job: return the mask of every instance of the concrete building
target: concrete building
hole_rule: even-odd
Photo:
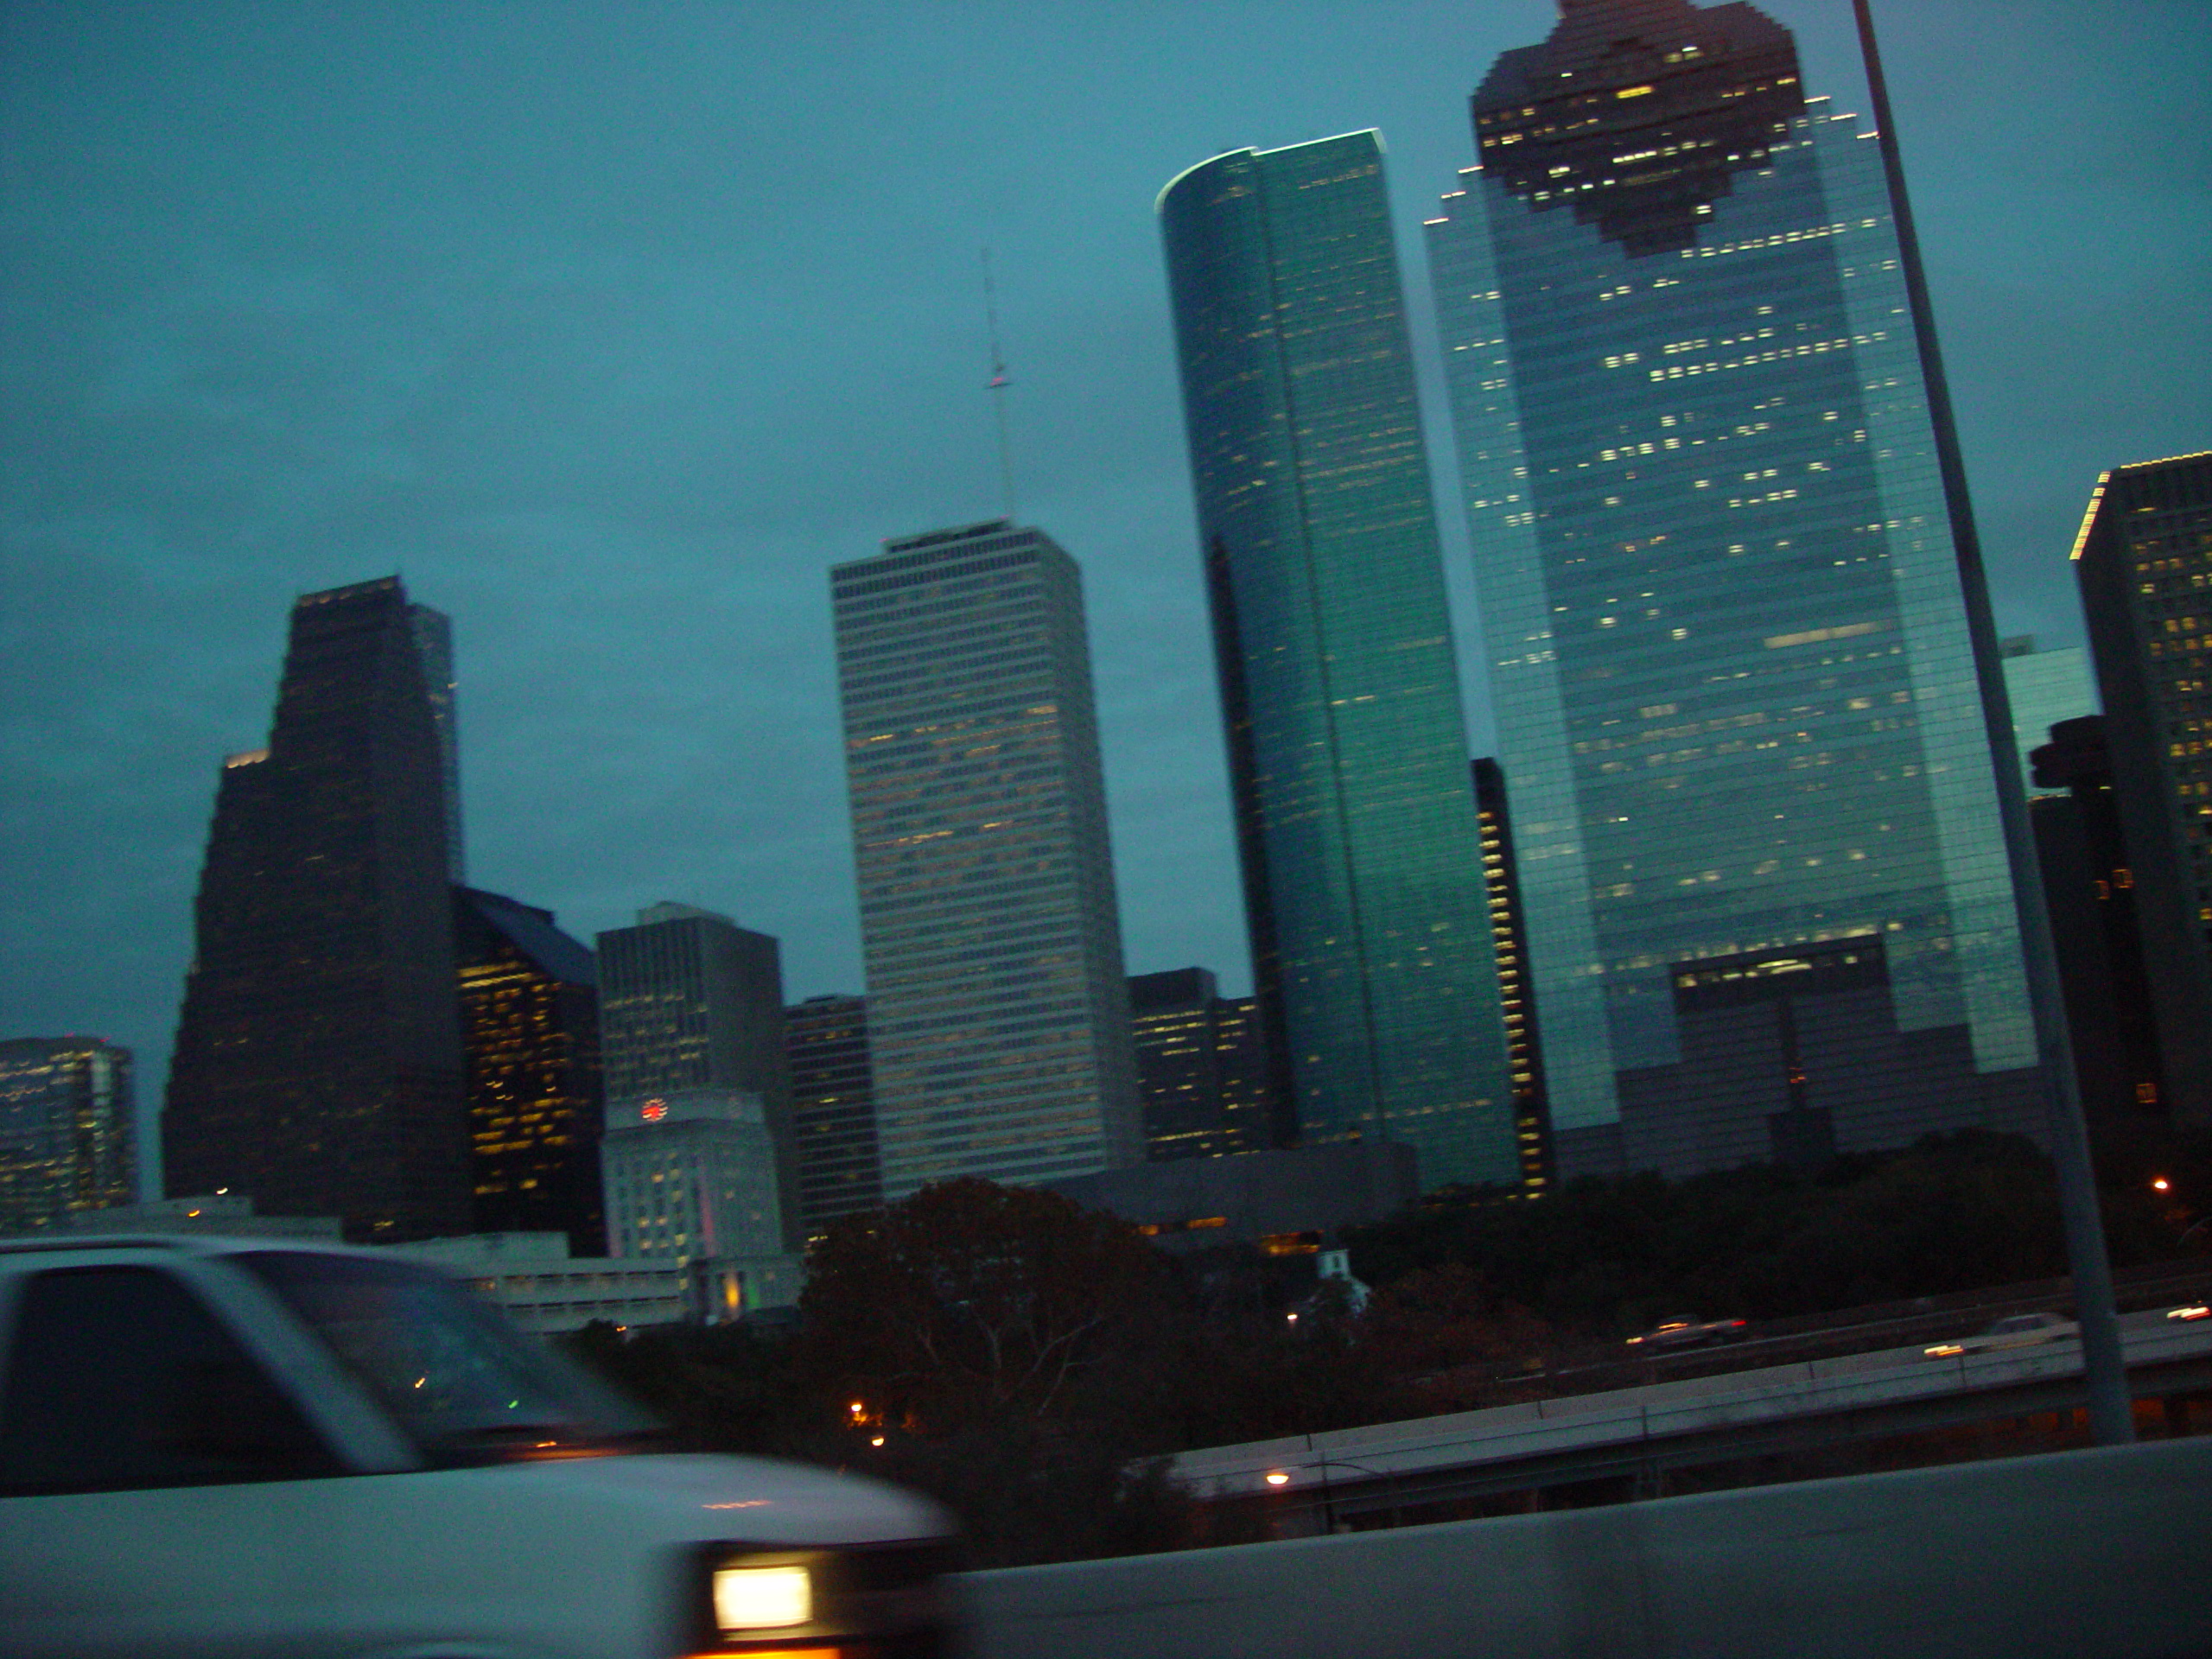
[[[693,1262],[777,1255],[786,1250],[772,1135],[764,1103],[757,1094],[696,1088],[654,1096],[611,1114],[601,1147],[609,1254],[619,1259],[659,1258],[684,1267]]]
[[[302,596],[296,604],[268,747],[232,755],[224,765],[194,911],[195,942],[170,1069],[162,1135],[168,1193],[249,1192],[269,1214],[342,1217],[349,1238],[378,1243],[461,1230],[470,1224],[470,1179],[449,882],[458,870],[449,632],[444,618],[412,603],[395,576]]]
[[[835,566],[831,580],[867,983],[868,1033],[884,1198],[896,1201],[930,1183],[964,1175],[1030,1184],[1134,1163],[1141,1156],[1122,953],[1079,573],[1073,560],[1042,532],[999,519],[887,541],[880,556]]]
[[[1433,1184],[1510,1182],[1519,1179],[1505,1037],[1479,868],[1465,726],[1379,137],[1365,131],[1269,151],[1235,150],[1187,169],[1159,198],[1259,1010],[1302,1143],[1399,1139],[1418,1147],[1423,1177]]]
[[[764,1309],[791,1306],[797,1298],[800,1278],[795,1257],[773,1257],[743,1265],[572,1256],[562,1231],[488,1232],[392,1247],[394,1254],[440,1267],[467,1279],[476,1292],[499,1306],[524,1330],[538,1335],[570,1332],[598,1321],[623,1329],[678,1324],[722,1324]]]
[[[765,1128],[762,1176],[776,1207],[767,1224],[785,1250],[798,1248],[799,1209],[779,950],[776,938],[741,927],[729,918],[690,906],[664,902],[640,910],[636,926],[599,933],[601,1046],[607,1133],[660,1119],[647,1105],[676,1098],[751,1102],[742,1111]],[[609,1246],[620,1255],[616,1217],[608,1211]]]
[[[1561,1176],[1799,1155],[1800,1109],[1833,1111],[1839,1147],[1853,1149],[1973,1125],[2041,1135],[2047,1114],[1988,710],[2001,706],[2001,677],[1974,545],[1954,441],[1910,284],[1918,270],[1875,139],[1805,93],[1793,37],[1753,6],[1668,0],[1573,0],[1546,41],[1500,56],[1471,100],[1478,159],[1427,227],[1503,764],[1512,785],[1533,991],[1541,1013],[1553,1141]],[[1795,1081],[1776,1042],[1723,1083],[1701,1065],[1707,976],[1843,953],[1888,986],[1855,1004],[1879,1024],[1847,1046],[1896,1092],[1882,1111],[1866,1110],[1859,1077],[1808,1068]]]
[[[2164,1065],[2164,1109],[2187,1122],[2212,1122],[2212,451],[2116,467],[2103,474],[2093,493],[2073,551],[2104,713],[2103,733],[2144,950],[2155,967],[2149,987]]]
[[[98,1038],[63,1037],[0,1039],[0,1233],[22,1234],[61,1225],[74,1214],[130,1204],[137,1198],[136,1134],[130,1051]]]

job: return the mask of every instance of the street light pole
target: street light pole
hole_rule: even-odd
[[[1871,12],[1870,0],[1853,0],[1929,406],[1937,465],[1946,500],[1986,722],[2047,1106],[2047,1124],[2082,1338],[2092,1437],[2101,1446],[2134,1441],[2132,1403],[2116,1319],[2114,1294],[2040,872],[2012,742],[2012,724],[1974,518]]]

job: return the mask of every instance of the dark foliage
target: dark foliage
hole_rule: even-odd
[[[1478,1266],[1499,1294],[1564,1331],[1616,1337],[1678,1312],[1763,1319],[2063,1274],[2064,1260],[2049,1163],[2028,1141],[1979,1131],[1930,1137],[1901,1154],[1844,1157],[1815,1176],[1777,1166],[1754,1166],[1670,1182],[1655,1174],[1569,1183],[1540,1202],[1489,1202],[1429,1209],[1348,1233],[1356,1272],[1381,1287],[1417,1269],[1458,1262]]]

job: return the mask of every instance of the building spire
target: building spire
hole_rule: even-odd
[[[1015,518],[1015,504],[1005,396],[1011,384],[1001,347],[989,249],[987,245],[982,251],[982,276],[992,374],[986,389],[992,394],[998,445],[1004,513],[1008,521]]]

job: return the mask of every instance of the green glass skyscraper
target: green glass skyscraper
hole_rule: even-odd
[[[1961,494],[1948,494],[1897,226],[1877,142],[1802,92],[1793,37],[1751,6],[1668,0],[1565,0],[1548,40],[1501,56],[1471,99],[1479,161],[1429,226],[1430,254],[1475,556],[1502,759],[1511,784],[1552,1120],[1562,1171],[1701,1167],[1901,1143],[1931,1130],[1982,1126],[2040,1131],[2036,1046],[1981,677],[1997,672],[1984,595],[1960,570]]]
[[[1172,181],[1160,199],[1258,998],[1279,1077],[1306,1143],[1382,1137],[1415,1147],[1423,1185],[1518,1182],[1511,1094],[1456,668],[1378,136],[1366,131],[1267,152],[1240,150],[1204,162]]]

